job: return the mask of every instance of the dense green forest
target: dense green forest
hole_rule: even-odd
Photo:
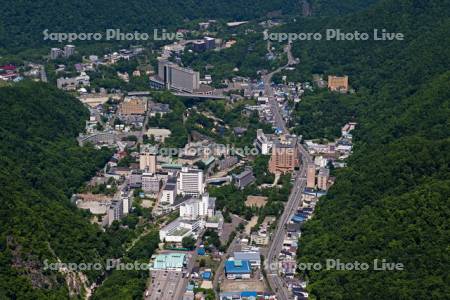
[[[329,140],[333,140],[341,135],[340,126],[350,121],[354,121],[356,110],[360,100],[359,96],[353,95],[345,95],[338,93],[333,93],[323,90],[319,90],[309,94],[303,98],[302,102],[295,104],[293,118],[294,132],[299,135],[302,135],[304,139],[324,138]]]
[[[335,95],[320,93],[306,98],[298,106],[304,117],[299,123],[304,135],[319,138],[328,134],[323,128],[324,124],[328,127],[347,114],[359,123],[354,135],[355,143],[354,153],[349,160],[347,169],[338,171],[335,185],[319,203],[314,218],[305,224],[299,246],[299,262],[320,262],[324,264],[326,259],[339,259],[343,262],[367,262],[371,265],[375,258],[404,264],[404,271],[373,271],[372,267],[367,271],[299,270],[300,275],[309,281],[309,290],[313,296],[322,299],[444,299],[450,294],[448,273],[450,236],[448,222],[450,215],[450,174],[449,169],[450,133],[450,54],[448,50],[450,43],[450,1],[403,0],[399,1],[382,1],[366,11],[346,17],[312,18],[288,25],[287,32],[320,32],[327,28],[339,28],[347,32],[370,32],[375,28],[385,28],[391,32],[405,33],[405,41],[316,41],[295,43],[294,54],[301,59],[301,64],[287,75],[294,79],[310,79],[311,73],[349,75],[351,85],[356,91],[356,95]],[[335,124],[337,131],[343,124]]]
[[[260,0],[252,1],[196,0],[184,1],[174,0],[169,2],[160,0],[152,1],[133,0],[127,1],[116,1],[102,0],[93,2],[85,0],[68,1],[46,0],[18,0],[7,3],[3,3],[0,12],[0,48],[11,49],[23,49],[48,45],[43,39],[43,32],[46,28],[51,32],[103,32],[108,28],[132,32],[135,30],[152,33],[153,29],[172,28],[183,25],[183,21],[201,19],[211,19],[244,20],[262,17],[272,12],[294,12],[298,7],[298,2],[290,0],[278,0],[274,1]]]
[[[95,292],[92,299],[115,299],[119,300],[130,299],[141,299],[144,293],[149,274],[149,270],[121,270],[118,268],[112,271],[111,273],[98,289]],[[136,262],[144,265],[149,263],[149,259],[158,247],[159,237],[159,232],[156,230],[152,230],[151,232],[140,239],[121,261],[122,264],[130,263],[134,264]]]
[[[13,86],[0,88],[0,229],[0,299],[61,299],[67,297],[68,291],[63,277],[58,273],[44,269],[44,259],[54,262],[59,259],[63,262],[99,262],[103,264],[106,258],[119,257],[123,251],[122,242],[126,238],[121,229],[104,233],[95,225],[90,224],[87,214],[76,209],[69,199],[72,193],[95,173],[96,169],[103,166],[112,153],[109,149],[97,150],[88,146],[82,148],[78,146],[75,138],[82,129],[89,112],[74,98],[45,84],[24,82]],[[101,274],[96,271],[86,272],[91,282]]]
[[[404,41],[305,41],[294,43],[293,52],[302,61],[294,70],[283,73],[290,80],[310,80],[312,74],[347,74],[355,94],[347,95],[316,91],[303,98],[296,108],[293,125],[296,133],[308,138],[332,138],[339,135],[339,128],[350,119],[359,122],[354,134],[355,147],[346,169],[338,170],[336,182],[326,197],[321,198],[313,219],[305,224],[299,246],[299,262],[323,262],[331,257],[346,262],[371,262],[376,258],[403,264],[405,271],[298,271],[308,282],[310,296],[322,299],[441,299],[450,296],[450,279],[448,269],[450,262],[450,174],[449,170],[450,152],[450,2],[439,0],[349,0],[343,1],[311,0],[312,17],[298,19],[276,30],[287,32],[323,32],[327,28],[339,28],[345,32],[371,32],[375,28],[404,33]],[[123,257],[124,261],[147,259],[155,250],[158,236],[155,230],[144,237],[126,254],[124,248],[131,235],[117,224],[104,232],[89,223],[89,214],[76,209],[68,198],[112,155],[109,149],[95,150],[91,146],[79,147],[74,139],[83,128],[88,113],[76,99],[45,84],[24,82],[0,90],[0,299],[66,299],[69,292],[62,274],[44,269],[43,260],[70,262],[105,262],[106,258]],[[151,32],[155,27],[175,29],[190,20],[217,18],[232,20],[254,19],[278,10],[294,14],[300,12],[300,1],[172,1],[170,5],[162,1],[68,1],[19,0],[3,4],[0,13],[0,54],[51,45],[43,40],[42,31],[47,28],[55,32],[91,32],[113,28]],[[260,192],[253,185],[240,192],[232,186],[210,189],[224,215],[235,212],[249,218],[253,216],[280,215],[290,187],[290,178],[282,177],[282,187]],[[226,61],[238,61],[242,74],[251,75],[265,63],[263,43],[243,42],[223,53],[206,53],[184,57],[198,69],[205,70],[205,59],[217,64],[216,77],[227,78],[233,69]],[[94,299],[140,298],[149,272],[112,271],[94,295]],[[165,146],[182,147],[188,139],[188,129],[183,122],[183,115],[188,105],[167,93],[155,93],[155,100],[170,104],[173,113],[150,120],[150,125],[172,129],[172,134]],[[267,157],[259,157],[253,164],[258,183],[270,183],[274,178],[266,173]],[[252,193],[269,197],[268,205],[260,210],[245,207],[244,198]],[[218,106],[208,108],[234,126],[239,120]],[[86,272],[91,282],[103,277],[99,271]],[[196,116],[195,125],[206,118]]]
[[[273,70],[280,66],[285,64],[287,60],[285,56],[275,57],[270,60],[267,57],[267,42],[262,39],[260,32],[253,32],[240,35],[236,37],[237,43],[230,48],[219,51],[208,51],[200,53],[196,52],[186,52],[182,57],[183,63],[199,71],[202,75],[207,74],[211,75],[214,81],[212,85],[220,86],[221,81],[225,79],[230,79],[235,76],[242,76],[255,78],[257,75],[257,71],[264,70]]]
[[[315,16],[334,15],[340,15],[352,13],[362,10],[379,1],[377,0],[363,0],[365,1],[357,0],[344,0],[340,1],[320,0],[309,0],[308,2],[311,10],[311,14]]]

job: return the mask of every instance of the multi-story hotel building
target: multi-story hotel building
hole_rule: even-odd
[[[186,195],[194,196],[198,196],[204,193],[204,175],[202,170],[198,169],[194,169],[183,167],[181,171],[178,175],[178,187],[177,189],[179,194]]]
[[[272,154],[269,163],[269,171],[272,173],[286,173],[294,171],[295,167],[299,166],[299,154],[296,136],[282,135],[278,141],[275,141],[272,150]]]
[[[200,83],[200,76],[199,72],[194,71],[191,69],[181,67],[174,63],[170,62],[166,60],[160,60],[158,64],[158,76],[160,80],[164,83],[165,87],[170,90],[175,90],[183,92],[193,93],[194,91],[199,89]]]

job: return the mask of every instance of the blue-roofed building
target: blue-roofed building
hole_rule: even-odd
[[[206,252],[204,247],[201,247],[197,249],[197,254],[201,256],[203,256],[207,253]]]
[[[303,194],[311,196],[320,197],[321,197],[327,194],[326,191],[318,190],[316,190],[309,188],[306,187],[303,191]]]
[[[228,279],[249,279],[251,274],[251,270],[250,263],[248,260],[227,260],[225,263],[225,272]]]
[[[241,292],[241,295],[240,295],[242,299],[256,299],[257,295],[258,296],[256,291],[245,291]]]
[[[202,273],[202,279],[205,280],[211,280],[212,276],[212,272],[208,271],[206,271]]]
[[[252,291],[245,291],[241,292],[224,292],[220,293],[219,298],[221,300],[247,300],[266,299],[276,299],[274,295],[269,293],[260,292]]]
[[[302,216],[298,215],[294,215],[296,216],[293,216],[291,220],[295,223],[301,223],[305,221],[306,219]]]

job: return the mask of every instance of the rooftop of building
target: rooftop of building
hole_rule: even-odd
[[[248,251],[250,252],[244,251],[237,251],[239,252],[234,252],[234,258],[237,260],[242,260],[255,261],[259,261],[261,260],[259,251]]]
[[[329,176],[330,174],[330,170],[327,168],[320,168],[319,173],[318,175],[321,176]]]
[[[234,175],[235,179],[239,180],[245,177],[250,175],[253,176],[253,170],[250,168],[248,168],[239,174]]]
[[[250,264],[248,260],[227,260],[225,263],[225,272],[228,273],[241,274],[246,273],[250,273],[251,271]]]
[[[164,188],[165,191],[172,191],[176,190],[176,183],[173,183],[167,182]]]
[[[182,268],[186,259],[186,254],[180,253],[168,253],[164,254],[154,255],[153,268],[156,269],[161,269],[178,268]]]

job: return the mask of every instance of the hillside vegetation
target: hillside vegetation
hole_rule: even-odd
[[[336,183],[325,198],[321,199],[314,218],[306,224],[300,241],[299,262],[320,262],[325,264],[326,259],[339,259],[343,262],[368,262],[371,266],[374,259],[404,264],[404,271],[373,271],[372,267],[367,271],[299,270],[300,275],[309,280],[309,289],[313,296],[323,299],[444,299],[450,294],[448,273],[450,236],[448,222],[450,215],[450,140],[449,136],[450,128],[450,54],[448,50],[450,43],[450,3],[446,1],[398,0],[381,2],[368,10],[349,17],[311,18],[292,25],[287,29],[297,32],[322,32],[326,28],[340,28],[344,31],[370,32],[375,28],[385,28],[392,32],[405,33],[405,41],[316,41],[296,43],[293,49],[302,62],[296,71],[290,73],[291,78],[309,79],[312,73],[349,75],[351,85],[356,91],[350,101],[343,96],[331,97],[325,93],[305,98],[298,108],[304,115],[311,111],[316,112],[299,122],[305,136],[323,133],[323,125],[337,129],[344,124],[334,124],[343,112],[359,123],[354,136],[356,143],[354,153],[349,160],[347,169],[338,172]]]
[[[182,27],[185,21],[212,19],[245,20],[263,17],[272,12],[294,12],[298,7],[298,2],[291,0],[280,0],[270,1],[266,0],[244,1],[233,0],[229,1],[219,0],[190,0],[186,1],[174,0],[168,1],[156,0],[152,1],[146,0],[113,1],[107,0],[90,1],[86,0],[65,1],[49,0],[18,0],[2,4],[0,12],[0,49],[24,49],[32,47],[51,45],[48,41],[44,41],[43,31],[47,28],[49,33],[69,32],[78,33],[100,32],[104,33],[106,29],[120,29],[124,32],[131,32],[136,31],[152,33],[155,28],[160,31],[164,28],[173,30]]]
[[[79,147],[75,138],[84,127],[84,123],[88,115],[87,111],[78,100],[47,85],[38,83],[25,82],[14,86],[0,88],[0,262],[0,299],[59,299],[67,297],[68,291],[62,276],[49,270],[44,270],[44,261],[55,262],[59,259],[63,262],[97,262],[104,263],[105,259],[117,257],[121,252],[120,236],[104,233],[96,226],[90,224],[86,214],[78,210],[70,203],[69,198],[74,191],[94,174],[97,168],[102,167],[111,154],[110,150],[97,151],[90,147]],[[100,273],[93,271],[87,273],[89,279],[93,281]]]

